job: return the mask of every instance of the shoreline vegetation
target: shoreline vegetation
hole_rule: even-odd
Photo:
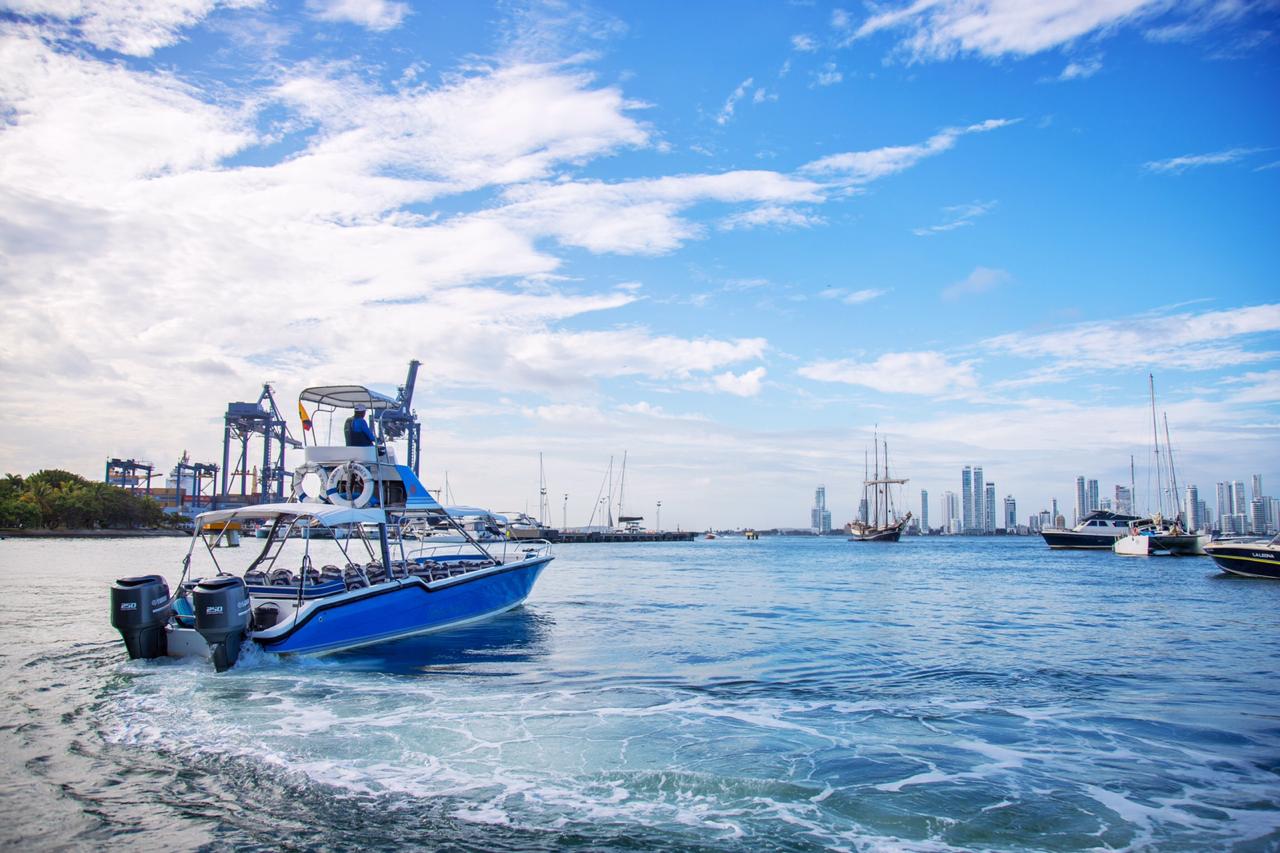
[[[151,498],[134,494],[120,487],[88,480],[76,474],[58,469],[45,469],[26,477],[9,473],[0,478],[0,536],[53,538],[185,535],[182,526],[190,523],[190,519],[166,514],[158,502]]]

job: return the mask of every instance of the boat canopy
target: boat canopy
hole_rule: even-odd
[[[500,523],[507,523],[509,519],[505,516],[480,507],[451,505],[451,506],[444,507],[444,511],[450,516],[454,518],[461,518],[476,517],[493,519]]]
[[[388,396],[359,385],[312,386],[303,390],[299,396],[300,401],[314,403],[335,408],[352,409],[359,407],[375,411],[398,409],[402,406],[398,401]]]
[[[313,520],[327,527],[359,523],[386,523],[386,514],[380,509],[346,507],[340,505],[291,502],[261,504],[236,508],[211,511],[198,515],[195,520],[197,528],[212,523],[244,519],[273,520],[284,518],[299,518]]]

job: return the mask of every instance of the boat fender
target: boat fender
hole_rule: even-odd
[[[325,495],[324,491],[327,485],[325,471],[318,463],[306,463],[296,468],[292,476],[291,487],[292,500],[300,502],[321,503],[325,502]],[[320,493],[315,495],[308,495],[305,489],[305,477],[310,474],[316,474],[320,482]]]
[[[374,478],[368,467],[358,462],[348,462],[336,468],[330,473],[327,483],[326,497],[332,504],[361,508],[369,504],[374,492]],[[343,497],[339,490],[356,480],[360,480],[361,488],[358,494]]]

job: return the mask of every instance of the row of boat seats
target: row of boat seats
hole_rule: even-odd
[[[331,564],[318,569],[311,567],[296,573],[287,568],[277,568],[268,572],[253,570],[245,574],[245,583],[251,586],[296,587],[305,573],[305,586],[314,586],[339,580],[343,581],[348,590],[363,588],[385,582],[389,573],[378,560],[362,565],[352,562],[343,567]],[[477,558],[440,561],[429,559],[404,561],[400,560],[392,561],[390,575],[397,580],[417,577],[429,581],[440,580],[494,565],[490,560]]]

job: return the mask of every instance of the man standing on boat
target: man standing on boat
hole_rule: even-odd
[[[366,410],[357,406],[353,415],[346,420],[344,426],[345,441],[347,446],[362,447],[375,446],[375,437],[365,418]]]

